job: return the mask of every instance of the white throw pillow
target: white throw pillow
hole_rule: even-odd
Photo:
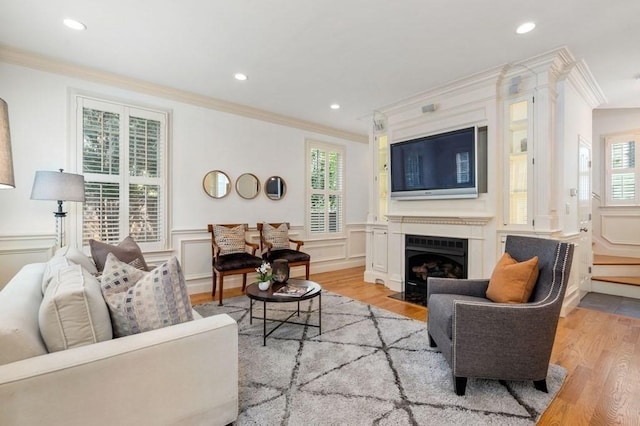
[[[86,345],[112,339],[112,329],[108,309],[102,296],[99,284],[96,278],[78,264],[57,269],[46,289],[39,311],[39,320],[40,332],[49,352],[53,352]]]
[[[115,337],[119,337],[143,332],[193,320],[192,308],[183,275],[178,260],[173,256],[165,263],[149,272],[144,272],[124,262],[120,261],[110,252],[107,257],[101,280],[101,286],[104,298],[109,308]]]

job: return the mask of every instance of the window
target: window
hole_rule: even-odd
[[[344,195],[344,175],[345,153],[343,146],[312,141],[307,141],[307,229],[310,234],[342,233],[343,229]]]
[[[605,157],[606,195],[607,205],[640,205],[640,195],[637,189],[640,183],[640,179],[637,167],[639,156],[637,144],[640,139],[640,131],[622,134],[605,137],[605,145],[606,153]]]
[[[85,197],[81,232],[83,245],[88,245],[89,238],[109,243],[117,243],[129,234],[146,250],[166,248],[167,176],[166,165],[168,113],[84,97],[77,95],[76,100],[77,109],[76,115],[78,171],[85,176]]]

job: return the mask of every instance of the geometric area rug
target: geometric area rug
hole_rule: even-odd
[[[429,348],[426,323],[414,320],[339,295],[322,291],[322,334],[318,335],[318,328],[286,323],[267,338],[266,346],[262,345],[262,320],[255,319],[249,325],[249,299],[245,296],[226,299],[222,308],[214,302],[193,306],[204,317],[226,312],[237,321],[239,326],[239,416],[235,425],[533,425],[551,402],[566,378],[566,371],[560,366],[550,364],[547,380],[549,394],[536,390],[530,380],[526,382],[468,379],[465,396],[457,396],[453,389],[451,371],[443,356],[434,348]],[[317,310],[318,297],[301,303],[300,323],[317,324]],[[294,303],[267,304],[267,317],[285,317],[298,305]],[[255,302],[254,316],[262,316],[262,302]],[[277,323],[267,323],[268,332]]]

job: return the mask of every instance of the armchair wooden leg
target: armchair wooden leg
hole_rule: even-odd
[[[246,272],[244,275],[243,273],[243,280],[242,289],[243,293],[244,293],[246,289],[247,276]]]
[[[466,377],[460,377],[454,376],[454,387],[455,393],[459,396],[464,396],[465,394],[467,379]]]
[[[216,290],[217,275],[215,269],[212,269],[212,292],[211,294],[212,298],[215,298]]]
[[[223,304],[223,283],[224,275],[221,274],[220,277],[220,283],[219,302],[219,306],[222,306]]]
[[[542,380],[534,381],[534,387],[538,390],[543,392],[548,393],[547,385],[546,383],[546,379],[544,379]]]
[[[309,280],[310,270],[310,265],[308,262],[305,266],[306,271],[305,275],[305,279],[308,280]]]

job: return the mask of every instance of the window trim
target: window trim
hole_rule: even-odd
[[[602,168],[604,180],[604,200],[605,206],[612,207],[621,207],[628,206],[635,207],[640,206],[640,129],[626,131],[609,134],[604,136],[604,153],[603,157],[604,159]],[[613,174],[611,167],[611,148],[613,144],[618,143],[625,140],[635,142],[635,166],[632,170],[635,176],[635,197],[634,201],[618,200],[612,200],[611,179]]]
[[[312,139],[305,139],[305,226],[308,239],[345,238],[346,232],[346,179],[347,167],[346,146],[335,143],[324,142]],[[334,232],[326,230],[323,232],[312,232],[311,207],[311,196],[314,190],[311,187],[311,153],[312,149],[321,149],[327,151],[336,152],[340,154],[342,158],[342,168],[341,189],[338,191],[330,191],[327,184],[324,191],[328,196],[332,192],[341,196],[341,216],[340,231]],[[325,183],[327,182],[325,176]]]
[[[147,114],[159,114],[163,115],[162,131],[165,136],[158,166],[162,172],[161,178],[154,178],[155,183],[159,180],[164,193],[159,205],[162,223],[159,229],[161,237],[159,242],[138,242],[143,252],[157,252],[171,249],[171,192],[170,188],[171,178],[171,161],[170,157],[172,137],[172,110],[143,103],[96,94],[74,89],[69,89],[69,135],[68,146],[70,171],[84,175],[83,170],[83,151],[82,136],[83,132],[82,111],[83,100],[87,100],[91,103],[96,102],[118,110],[127,109],[143,113],[142,118],[148,118]],[[69,217],[69,237],[67,241],[82,248],[83,240],[83,219],[84,207],[83,203],[68,203]],[[119,182],[123,186],[127,181],[125,190],[128,194],[128,185],[145,179],[144,177],[134,176],[128,176],[129,170],[122,165]],[[127,199],[124,209],[128,212],[129,204]],[[129,157],[127,148],[122,155]],[[125,173],[129,179],[123,178]],[[127,236],[121,235],[120,240]],[[93,180],[100,181],[99,177]],[[124,127],[123,121],[120,128]],[[128,130],[123,134],[128,134]]]

